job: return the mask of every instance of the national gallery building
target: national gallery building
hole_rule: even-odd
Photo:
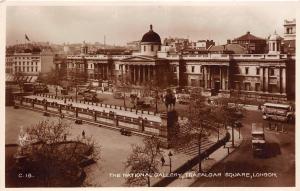
[[[283,38],[276,34],[270,35],[266,41],[267,52],[260,54],[249,53],[245,54],[227,53],[224,51],[220,53],[213,52],[184,54],[180,52],[169,52],[167,46],[162,44],[160,36],[153,29],[151,24],[149,31],[143,35],[140,44],[140,52],[136,52],[129,55],[92,55],[88,54],[88,46],[84,43],[81,48],[81,55],[68,55],[66,61],[67,77],[70,81],[79,78],[87,82],[98,82],[102,80],[107,80],[117,85],[129,85],[134,88],[153,87],[155,86],[165,88],[177,86],[182,87],[199,87],[205,95],[230,95],[234,92],[237,92],[248,99],[255,99],[261,101],[283,102],[295,96],[295,56],[291,54],[282,54],[283,50]],[[247,33],[243,42],[248,45],[247,38],[254,37]]]

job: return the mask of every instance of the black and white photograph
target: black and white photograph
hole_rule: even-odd
[[[2,4],[4,33],[3,76],[5,83],[5,99],[2,113],[5,144],[3,161],[5,173],[4,187],[9,188],[130,187],[217,187],[287,187],[296,189],[296,23],[299,2],[177,2],[152,1],[148,2],[83,2],[78,3],[8,2]]]

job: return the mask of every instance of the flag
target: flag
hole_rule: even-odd
[[[29,37],[25,34],[25,39],[29,41],[30,41]]]

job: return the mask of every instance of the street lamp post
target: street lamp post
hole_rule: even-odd
[[[58,89],[56,85],[55,92],[55,97],[57,97],[57,95]]]
[[[156,88],[155,92],[156,90],[156,100],[155,98],[156,101],[155,112],[158,113],[158,90]]]
[[[234,125],[231,126],[232,130],[232,147],[234,147]]]
[[[168,154],[169,158],[169,165],[170,163],[169,168],[169,173],[173,172],[172,171],[172,162],[171,158],[173,155],[171,152],[171,150]]]

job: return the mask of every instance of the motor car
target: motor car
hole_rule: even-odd
[[[132,135],[132,132],[131,131],[124,128],[121,128],[120,131],[121,135],[130,136]]]
[[[82,97],[85,93],[89,93],[91,91],[88,89],[83,89],[79,91],[78,90],[77,95],[82,95]]]
[[[115,93],[114,91],[113,97],[116,99],[123,99],[124,97],[124,93],[117,91]]]

